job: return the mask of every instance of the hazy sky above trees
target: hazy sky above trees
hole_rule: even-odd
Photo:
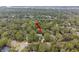
[[[79,0],[0,0],[0,6],[73,6],[71,5],[75,6],[78,6],[79,4]]]

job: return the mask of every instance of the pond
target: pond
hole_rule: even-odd
[[[3,52],[9,52],[10,47],[6,46],[5,46],[1,48],[0,51]]]

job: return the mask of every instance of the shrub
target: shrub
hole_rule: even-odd
[[[3,46],[8,44],[9,42],[10,41],[6,38],[2,38],[1,40],[0,38],[0,48],[4,47]]]
[[[50,47],[47,43],[41,43],[40,42],[38,51],[41,52],[50,52],[51,50],[50,49],[51,45]]]
[[[51,40],[51,38],[49,37],[51,37],[49,33],[44,33],[44,36],[45,42],[50,42]]]
[[[39,41],[39,37],[36,35],[35,31],[31,31],[29,35],[28,33],[28,40],[26,41],[31,42],[38,42]]]

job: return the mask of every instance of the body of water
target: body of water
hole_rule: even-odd
[[[1,47],[1,52],[9,52],[10,47],[6,46],[5,45],[2,49]]]

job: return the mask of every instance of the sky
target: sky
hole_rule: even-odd
[[[0,6],[79,6],[79,0],[0,0]]]

